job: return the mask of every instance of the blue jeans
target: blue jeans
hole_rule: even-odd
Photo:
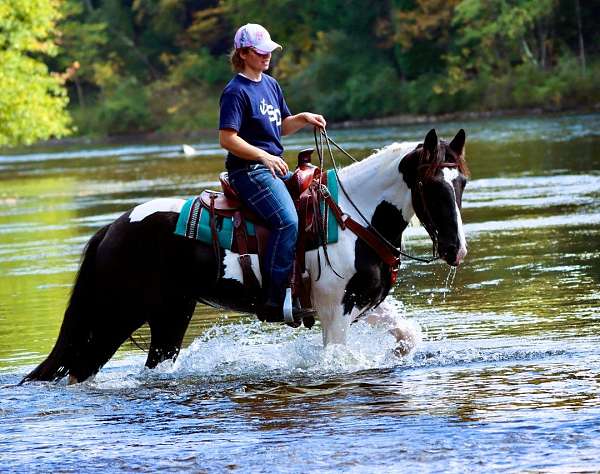
[[[248,168],[236,170],[229,172],[229,182],[238,193],[243,203],[261,218],[267,225],[271,232],[269,238],[267,251],[263,261],[263,287],[269,288],[266,294],[268,303],[281,305],[285,294],[285,290],[290,284],[292,270],[298,233],[298,216],[292,199],[284,183],[288,179],[293,175],[290,171],[283,177],[273,177],[272,173],[263,165],[253,165]]]

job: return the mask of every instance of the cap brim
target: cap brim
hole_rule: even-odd
[[[271,40],[262,43],[253,47],[255,50],[262,54],[266,54],[270,53],[276,49],[278,48],[282,50],[282,46],[275,42]]]

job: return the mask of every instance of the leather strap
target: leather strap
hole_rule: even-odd
[[[385,263],[391,267],[392,275],[392,282],[395,282],[397,275],[397,270],[400,263],[399,253],[395,248],[394,251],[384,244],[376,234],[353,219],[349,215],[345,214],[333,199],[326,188],[321,187],[320,193],[326,204],[332,211],[342,230],[349,229],[372,248],[382,260]]]
[[[242,271],[244,286],[251,290],[256,290],[260,289],[260,284],[252,268],[251,258],[248,252],[247,243],[248,235],[247,237],[246,226],[242,215],[239,211],[234,214],[233,220],[234,228],[234,234],[236,239],[237,247],[239,254],[238,260]]]
[[[400,260],[398,256],[394,255],[387,247],[383,245],[377,236],[367,228],[363,226],[350,217],[346,215],[345,220],[345,226],[349,229],[371,247],[385,263],[391,266],[395,266],[399,265]]]
[[[327,205],[332,211],[338,223],[343,230],[345,230],[345,221],[344,217],[345,215],[341,209],[333,199],[330,194],[328,188],[324,186],[320,186],[319,194],[324,200]]]
[[[211,234],[214,253],[216,261],[216,281],[220,280],[221,266],[221,255],[216,226],[215,201],[217,197],[216,193],[212,193],[210,196],[210,207],[209,211]]]

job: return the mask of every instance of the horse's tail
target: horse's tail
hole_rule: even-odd
[[[71,363],[76,356],[78,343],[85,334],[88,325],[86,313],[94,310],[89,306],[92,300],[95,283],[95,259],[98,247],[109,229],[109,224],[96,232],[88,242],[84,251],[82,261],[72,292],[55,346],[45,360],[25,377],[20,383],[37,380],[42,381],[48,381],[59,380],[68,374]]]

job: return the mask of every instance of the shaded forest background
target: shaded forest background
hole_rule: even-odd
[[[71,123],[65,122],[59,135],[75,130],[79,134],[99,135],[158,131],[183,132],[216,127],[220,91],[232,75],[227,58],[237,26],[249,22],[262,23],[285,49],[274,54],[271,72],[281,83],[292,111],[310,110],[324,114],[330,122],[381,117],[402,114],[437,114],[461,111],[482,111],[539,107],[552,110],[600,104],[600,57],[599,0],[301,0],[30,0],[36,4],[48,3],[55,10],[47,36],[53,47],[24,53],[42,62],[67,91]],[[15,5],[28,0],[3,0]],[[60,91],[47,90],[49,95],[60,96]],[[0,34],[3,27],[0,7]]]

